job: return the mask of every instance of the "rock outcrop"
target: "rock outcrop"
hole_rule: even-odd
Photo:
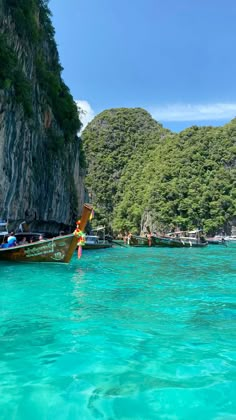
[[[43,57],[46,73],[53,77],[56,73],[56,82],[63,84],[58,89],[59,100],[65,91],[70,100],[70,95],[61,78],[59,73],[53,70],[53,66],[58,59],[55,43],[51,36],[48,36],[38,18],[40,11],[40,2],[36,2],[35,11],[36,24],[40,32],[41,37],[37,44],[24,34],[20,35],[10,7],[0,0],[0,32],[3,48],[13,56],[12,62],[17,66],[22,76],[20,89],[29,88],[28,103],[20,96],[16,69],[11,70],[13,75],[10,79],[3,75],[0,86],[0,217],[5,218],[17,224],[25,220],[35,228],[56,231],[64,226],[73,225],[75,219],[80,213],[84,201],[83,170],[80,166],[80,139],[76,136],[77,130],[76,123],[70,131],[70,137],[59,120],[55,111],[55,96],[50,99],[48,92],[39,80],[37,64],[38,57]],[[68,115],[66,123],[68,128],[72,118]],[[70,106],[75,107],[72,97]],[[80,123],[78,119],[78,128]]]

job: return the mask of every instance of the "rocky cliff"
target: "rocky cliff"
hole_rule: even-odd
[[[61,68],[54,38],[54,33],[50,20],[50,13],[45,1],[37,0],[0,0],[0,59],[1,63],[0,78],[0,217],[8,219],[16,224],[25,220],[35,228],[57,230],[66,225],[72,225],[79,214],[84,200],[83,171],[80,165],[80,141],[76,134],[80,126],[76,106],[70,94],[61,77]]]

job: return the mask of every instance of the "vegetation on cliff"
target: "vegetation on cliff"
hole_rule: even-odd
[[[0,88],[13,93],[17,102],[22,104],[26,117],[33,117],[33,98],[32,89],[35,83],[39,86],[41,92],[45,93],[45,102],[50,108],[60,129],[62,130],[65,141],[74,141],[77,132],[81,126],[78,116],[77,107],[70,93],[68,88],[63,81],[61,75],[62,68],[60,64],[56,44],[54,38],[54,29],[51,23],[50,14],[47,0],[3,0],[4,14],[9,16],[12,33],[9,35],[9,26],[4,30],[4,25],[0,25],[3,29],[0,34],[0,59],[1,63],[0,74]],[[21,44],[25,46],[25,51],[19,55],[14,48],[14,32],[16,33]],[[48,136],[55,151],[62,143],[55,134],[49,131]],[[26,64],[30,55],[32,58],[32,68],[27,68]]]
[[[143,109],[112,109],[103,112],[93,120],[83,132],[83,145],[88,166],[86,185],[96,208],[97,217],[103,222],[108,221],[113,223],[113,212],[119,202],[119,187],[121,179],[125,174],[130,161],[134,160],[134,156],[140,159],[135,170],[141,167],[141,161],[148,151],[153,151],[161,137],[167,136],[168,130],[162,129],[162,126],[152,119],[150,115]]]
[[[178,134],[171,133],[164,129],[145,111],[141,109],[118,109],[101,113],[88,125],[83,135],[83,142],[88,166],[87,186],[92,196],[93,201],[99,213],[108,214],[111,225],[115,231],[124,230],[139,231],[143,215],[149,214],[157,230],[167,230],[177,226],[182,229],[187,229],[197,227],[203,227],[206,232],[212,233],[224,227],[236,215],[236,119],[222,127],[191,127]]]
[[[10,48],[7,42],[7,38],[4,34],[0,34],[0,60],[1,64],[0,69],[0,89],[8,91],[13,87],[16,102],[22,104],[26,116],[28,117],[32,116],[32,92],[31,85],[18,62],[17,56],[15,52]]]

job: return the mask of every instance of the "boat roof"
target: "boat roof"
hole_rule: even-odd
[[[176,234],[187,233],[192,234],[197,233],[202,231],[202,229],[198,229],[190,231],[188,230],[184,230],[186,231],[181,230],[172,232],[169,232],[168,235],[172,234]]]
[[[37,236],[44,235],[44,232],[28,232],[22,231],[24,232],[16,232],[15,235],[22,236],[34,236],[32,235]]]
[[[92,228],[93,233],[94,232],[102,230],[106,229],[105,228],[105,226],[99,226],[95,228]]]

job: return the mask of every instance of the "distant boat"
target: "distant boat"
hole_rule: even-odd
[[[208,245],[208,243],[204,236],[200,235],[201,230],[195,230],[193,231],[185,231],[173,232],[166,235],[156,235],[152,237],[154,239],[155,245],[155,246],[166,247],[173,247],[177,248],[188,247],[204,247]]]
[[[112,242],[106,239],[105,228],[105,226],[99,226],[97,227],[92,229],[92,231],[90,235],[86,235],[85,245],[84,243],[83,249],[90,249],[88,250],[96,249],[100,249],[111,248],[112,246]]]
[[[83,249],[90,249],[88,250],[95,249],[101,249],[110,248],[112,247],[112,243],[104,239],[104,240],[99,238],[98,236],[92,235],[86,235],[86,238],[85,243],[83,247]]]
[[[146,247],[155,246],[155,244],[154,237],[150,235],[148,236],[142,236],[134,235],[130,235],[127,240],[127,244],[131,246],[138,247]]]
[[[230,236],[225,236],[224,238],[226,242],[227,245],[236,245],[236,235],[232,235]]]
[[[206,238],[209,245],[226,245],[226,242],[224,237],[220,236],[216,236],[212,237],[208,237]]]
[[[73,254],[76,249],[78,241],[78,239],[73,233],[68,235],[55,237],[47,240],[39,241],[15,246],[8,248],[0,248],[0,261],[29,262],[55,262],[66,263],[70,262]],[[80,224],[80,228],[83,232],[92,211],[92,206],[85,204],[83,208]]]

